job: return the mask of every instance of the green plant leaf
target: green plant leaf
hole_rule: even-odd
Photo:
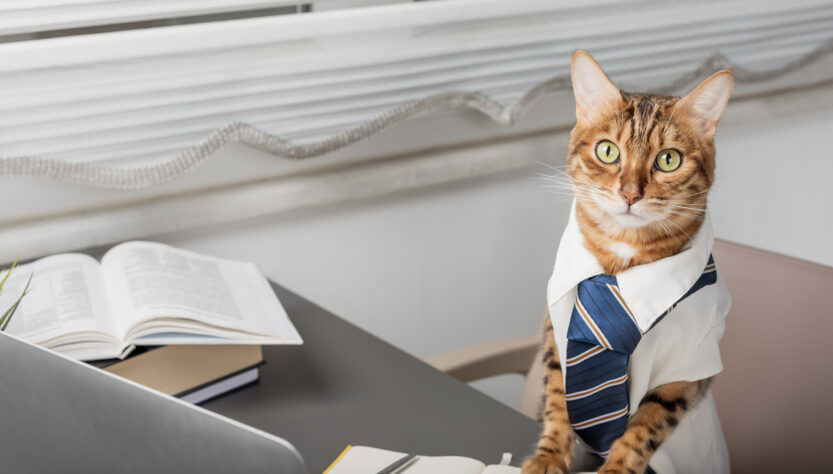
[[[7,327],[10,322],[13,315],[24,297],[29,292],[29,288],[33,275],[34,274],[30,274],[29,278],[25,287],[21,295],[16,301],[3,315],[0,319],[0,331],[5,331]]]
[[[2,289],[12,272],[15,268],[16,267],[20,257],[18,256],[13,263],[11,267],[7,270],[5,275],[0,283],[0,292],[2,292]]]

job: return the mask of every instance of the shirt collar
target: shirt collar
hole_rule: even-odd
[[[710,220],[707,215],[700,228],[684,250],[672,256],[647,264],[632,267],[616,275],[620,292],[633,313],[643,333],[648,330],[658,317],[682,297],[694,284],[702,273],[712,249],[714,237]],[[604,272],[596,258],[584,245],[584,238],[576,218],[575,200],[574,199],[568,223],[560,242],[553,273],[549,281],[547,294],[550,307],[581,281]]]

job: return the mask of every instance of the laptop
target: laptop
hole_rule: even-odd
[[[0,472],[17,474],[82,473],[238,473],[303,474],[307,473],[303,460],[295,448],[285,440],[107,373],[4,333],[0,333]]]

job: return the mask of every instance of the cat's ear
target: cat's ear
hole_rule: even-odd
[[[571,76],[576,105],[576,113],[577,121],[586,123],[591,121],[606,111],[621,104],[623,99],[620,92],[607,76],[603,70],[590,54],[582,50],[577,50],[573,53],[571,65]]]
[[[734,83],[733,71],[727,69],[715,73],[705,80],[676,104],[675,109],[680,113],[694,119],[704,136],[711,139],[715,132],[722,113],[729,99]]]

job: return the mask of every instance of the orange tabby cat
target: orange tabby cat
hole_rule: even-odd
[[[578,50],[573,57],[571,69],[577,108],[577,122],[570,139],[567,160],[567,178],[575,198],[574,217],[583,238],[583,244],[607,275],[617,275],[636,266],[649,264],[678,254],[687,249],[706,218],[706,197],[714,179],[715,157],[713,136],[733,85],[733,73],[727,69],[714,74],[683,98],[622,92],[617,89],[590,55]],[[710,376],[699,380],[676,380],[650,388],[629,416],[624,434],[613,443],[599,473],[644,473],[653,455],[672,433],[686,413],[694,409],[709,393]],[[568,412],[562,368],[549,311],[544,326],[543,359],[546,369],[542,434],[535,453],[523,464],[523,474],[567,473],[572,460],[576,437]],[[675,466],[678,472],[704,472],[696,466]]]

